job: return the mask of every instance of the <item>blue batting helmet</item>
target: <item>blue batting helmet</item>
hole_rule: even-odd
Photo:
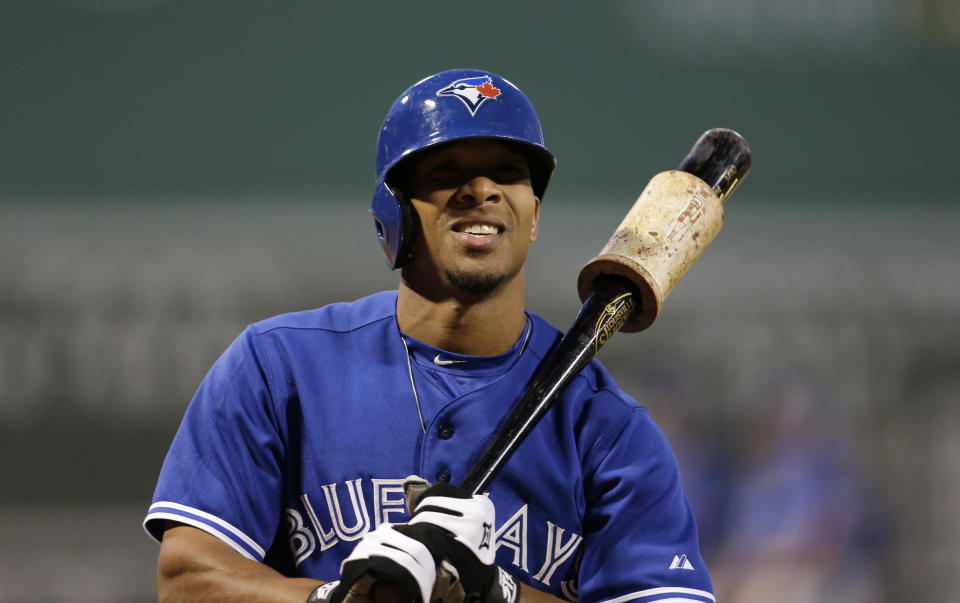
[[[391,172],[404,160],[421,151],[440,144],[468,138],[495,138],[514,142],[527,154],[531,171],[531,181],[535,195],[542,198],[556,163],[555,157],[545,146],[540,122],[532,104],[515,85],[493,73],[472,69],[458,69],[441,72],[421,80],[402,93],[389,109],[378,135],[376,166],[376,186],[370,211],[374,218],[377,232],[391,269],[399,268],[408,257],[414,231],[415,219],[412,208],[391,179]]]

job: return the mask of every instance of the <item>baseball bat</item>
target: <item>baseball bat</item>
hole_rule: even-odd
[[[497,435],[460,485],[473,494],[484,492],[524,439],[552,406],[558,395],[589,362],[616,331],[635,332],[649,327],[659,314],[663,302],[689,267],[719,231],[723,221],[722,204],[746,175],[751,165],[751,148],[740,135],[732,130],[718,128],[709,130],[700,137],[676,170],[659,173],[653,177],[601,252],[584,266],[578,278],[578,292],[583,304],[571,326],[537,371],[521,400],[504,422]]]

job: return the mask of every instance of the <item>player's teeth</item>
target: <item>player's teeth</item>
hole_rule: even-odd
[[[498,230],[497,227],[489,224],[473,224],[467,226],[463,231],[470,234],[483,235],[496,234]]]

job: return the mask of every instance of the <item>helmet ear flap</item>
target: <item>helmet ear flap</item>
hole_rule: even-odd
[[[400,242],[397,252],[397,257],[394,263],[394,268],[402,267],[412,257],[413,251],[413,243],[419,221],[418,216],[411,203],[400,189],[394,191],[398,203],[401,211]]]
[[[416,230],[417,218],[411,204],[400,189],[391,189],[385,182],[381,182],[375,192],[370,209],[379,241],[387,257],[388,266],[391,270],[402,266],[409,259]]]

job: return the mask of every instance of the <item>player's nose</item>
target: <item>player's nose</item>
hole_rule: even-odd
[[[475,176],[462,184],[455,194],[455,199],[465,205],[479,205],[489,202],[499,202],[502,198],[502,192],[498,184],[491,179],[485,176]]]

